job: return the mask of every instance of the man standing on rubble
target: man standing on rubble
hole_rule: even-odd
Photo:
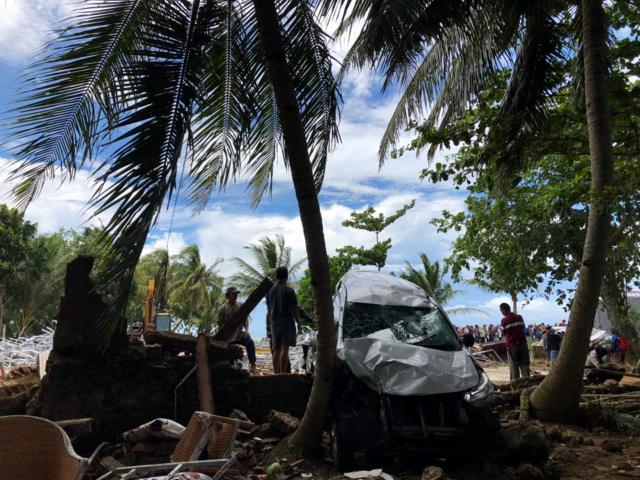
[[[271,326],[274,373],[278,374],[286,372],[289,359],[289,347],[296,346],[296,324],[300,325],[300,316],[296,293],[292,288],[287,285],[288,277],[288,271],[286,267],[282,266],[276,269],[276,282],[266,297],[268,312],[268,322]]]
[[[249,333],[249,328],[248,319],[245,318],[243,322],[230,334],[228,338],[222,340],[228,343],[235,344],[244,346],[247,352],[247,356],[249,361],[249,367],[250,371],[255,371],[256,367],[256,358],[255,345]],[[225,323],[231,319],[234,314],[238,311],[243,303],[237,301],[239,290],[234,287],[228,287],[225,293],[226,303],[221,306],[218,312],[218,323],[220,330]]]
[[[524,320],[522,316],[512,312],[508,303],[501,303],[500,310],[503,316],[501,323],[509,361],[510,377],[512,381],[522,377],[526,378],[530,376],[530,371],[529,367],[530,363],[529,353]]]

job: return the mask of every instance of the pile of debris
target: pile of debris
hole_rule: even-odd
[[[159,418],[122,433],[116,442],[104,444],[100,447],[98,457],[93,468],[98,475],[102,475],[117,468],[130,467],[141,465],[154,465],[178,461],[185,448],[192,448],[188,455],[196,460],[203,456],[210,459],[223,458],[232,458],[225,477],[240,479],[250,475],[256,480],[267,479],[267,470],[257,465],[264,462],[274,448],[284,438],[295,431],[299,424],[299,419],[283,412],[271,411],[268,422],[258,425],[250,420],[242,410],[235,410],[227,417],[219,417],[198,412],[194,414],[187,427],[169,419]],[[233,433],[227,438],[214,427],[211,434],[204,434],[209,439],[204,438],[193,445],[180,444],[181,439],[200,432],[193,424],[200,413],[205,429],[207,418],[220,422],[233,425]],[[193,470],[209,473],[208,467]],[[293,469],[303,461],[286,466]]]
[[[0,339],[0,378],[3,378],[3,371],[6,372],[17,366],[24,366],[37,367],[38,354],[50,350],[53,346],[54,329],[46,328],[42,334],[29,337],[23,337]]]

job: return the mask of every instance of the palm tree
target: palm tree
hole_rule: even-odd
[[[416,268],[408,261],[405,262],[405,267],[400,273],[400,277],[413,283],[419,287],[432,299],[441,306],[444,306],[462,292],[459,290],[455,290],[452,284],[447,281],[445,277],[448,272],[447,265],[441,266],[439,261],[431,262],[425,253],[421,253],[420,258],[422,269]],[[473,308],[455,307],[453,308],[445,309],[449,316],[472,314],[488,315],[484,310]]]
[[[237,256],[232,259],[240,271],[231,277],[229,282],[248,293],[257,288],[264,278],[275,279],[275,270],[280,266],[286,266],[292,278],[301,268],[306,259],[302,259],[294,262],[291,258],[291,247],[286,246],[284,237],[278,233],[275,238],[265,237],[259,239],[257,243],[248,245],[244,247],[250,252],[255,262],[255,266]]]
[[[220,304],[224,280],[216,271],[219,261],[210,266],[202,262],[198,246],[190,245],[185,248],[177,255],[172,258],[171,273],[171,281],[168,294],[172,309],[191,325],[198,323],[205,317],[209,318]],[[199,325],[205,330],[211,327],[210,322],[206,321],[207,325]],[[193,321],[197,315],[198,322]]]
[[[581,0],[574,4],[547,0],[523,2],[512,0],[464,0],[457,2],[442,0],[396,0],[385,2],[369,0],[321,0],[320,13],[343,18],[337,33],[348,32],[357,22],[364,24],[344,62],[344,69],[372,66],[381,70],[387,87],[398,80],[406,87],[384,134],[379,151],[379,161],[383,163],[403,128],[428,109],[426,128],[440,129],[463,116],[469,102],[486,77],[502,66],[512,67],[512,74],[484,149],[483,162],[495,161],[506,177],[520,166],[522,146],[529,136],[537,132],[545,119],[545,103],[563,80],[554,67],[554,60],[564,55],[574,55],[578,66],[574,80],[578,92],[585,91],[591,160],[591,197],[585,244],[578,283],[571,310],[568,330],[557,363],[531,398],[532,408],[539,417],[564,421],[576,413],[582,388],[583,365],[604,272],[611,219],[608,207],[607,191],[612,179],[613,161],[607,90],[607,23],[602,0]],[[579,19],[568,28],[565,21],[567,17]],[[429,152],[430,159],[438,146],[432,145]]]
[[[311,449],[320,442],[333,376],[335,336],[333,325],[329,270],[318,193],[322,183],[327,154],[337,139],[337,94],[324,32],[317,24],[308,0],[90,0],[84,2],[25,77],[27,84],[19,98],[9,140],[18,163],[12,175],[19,180],[13,192],[23,207],[39,194],[43,184],[56,173],[64,179],[72,178],[79,168],[91,168],[99,183],[91,202],[98,213],[113,213],[105,231],[112,241],[110,280],[120,286],[111,316],[100,321],[102,345],[124,326],[118,313],[125,306],[135,266],[162,205],[179,194],[183,164],[192,199],[203,208],[213,190],[247,173],[254,203],[271,190],[273,165],[280,152],[292,175],[313,280],[316,318],[318,326],[318,370],[307,412],[292,442]]]

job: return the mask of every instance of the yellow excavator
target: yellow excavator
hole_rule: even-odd
[[[171,314],[160,307],[165,303],[161,301],[157,301],[157,296],[158,290],[156,286],[157,282],[156,278],[150,277],[148,280],[148,288],[144,308],[144,315],[143,332],[152,331],[167,331],[171,330],[172,324]],[[159,304],[159,308],[155,307]]]

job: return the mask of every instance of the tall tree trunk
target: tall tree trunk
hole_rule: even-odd
[[[615,277],[615,273],[608,268],[603,280],[601,291],[601,296],[609,319],[613,327],[619,331],[629,341],[629,353],[634,358],[638,358],[640,353],[639,348],[639,341],[638,334],[634,326],[627,320],[628,310],[628,306],[626,300],[626,294],[620,283]]]
[[[511,295],[512,309],[513,313],[518,313],[517,300],[517,293],[513,293],[513,292],[509,295]]]
[[[605,267],[610,225],[609,201],[606,197],[606,189],[612,183],[613,166],[612,141],[608,97],[607,33],[604,11],[600,0],[582,0],[582,27],[585,88],[591,169],[590,207],[585,241],[577,288],[572,304],[567,331],[561,347],[559,356],[550,373],[531,396],[531,406],[535,415],[543,419],[566,421],[573,419],[577,411],[583,384],[583,370]]]
[[[332,308],[329,267],[324,236],[322,218],[302,120],[290,69],[286,58],[278,15],[274,0],[253,0],[257,23],[265,53],[267,70],[274,90],[283,136],[285,149],[288,157],[304,235],[313,291],[314,307],[318,331],[317,358],[315,378],[305,414],[291,441],[293,445],[307,451],[315,449],[319,446],[328,411],[335,366],[335,330]]]

